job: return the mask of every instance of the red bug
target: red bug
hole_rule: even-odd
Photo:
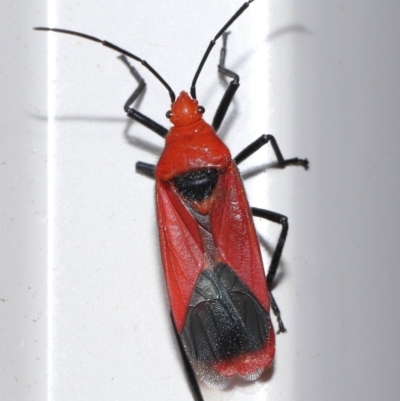
[[[286,331],[280,316],[280,312],[270,290],[280,260],[288,229],[287,217],[274,212],[249,206],[237,165],[270,141],[280,166],[299,165],[308,168],[307,159],[284,159],[274,138],[270,135],[263,135],[247,147],[234,158],[216,134],[239,85],[239,75],[225,67],[227,29],[247,8],[253,0],[243,4],[211,41],[202,59],[192,82],[190,93],[181,92],[177,99],[170,86],[146,61],[109,42],[78,32],[53,28],[34,28],[40,30],[60,32],[78,36],[100,43],[123,54],[122,59],[140,84],[123,106],[128,116],[149,128],[166,139],[166,144],[157,166],[141,162],[137,162],[137,170],[156,179],[156,200],[162,259],[174,326],[194,396],[197,401],[203,400],[196,378],[215,388],[225,388],[233,378],[240,377],[246,380],[255,380],[272,364],[275,350],[275,336],[269,312],[271,307],[277,318],[280,332]],[[232,79],[210,125],[203,120],[204,109],[196,99],[196,82],[207,58],[217,40],[223,36],[219,73]],[[134,67],[128,63],[126,56],[142,63],[168,90],[172,105],[166,116],[174,126],[168,130],[131,107],[146,85]],[[257,216],[282,225],[282,230],[266,277],[252,215]]]

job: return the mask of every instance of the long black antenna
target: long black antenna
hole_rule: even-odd
[[[44,31],[52,31],[66,34],[73,35],[87,39],[92,41],[97,42],[122,54],[139,62],[153,74],[165,87],[168,91],[171,99],[171,103],[175,102],[176,96],[172,89],[167,83],[159,74],[159,73],[150,66],[146,61],[127,51],[105,40],[102,40],[92,36],[78,32],[69,30],[55,28],[41,27],[37,27],[33,30]]]
[[[221,29],[210,43],[202,59],[193,79],[192,84],[190,90],[191,95],[193,99],[196,99],[196,83],[202,69],[211,51],[219,37],[223,34],[236,19],[245,11],[254,0],[249,0],[242,5],[238,10]]]

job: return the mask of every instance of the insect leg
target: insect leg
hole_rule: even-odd
[[[179,335],[177,331],[173,320],[172,315],[171,314],[172,325],[173,323],[174,330],[179,347],[181,355],[191,390],[193,394],[195,401],[204,401],[203,397],[200,390],[195,374],[183,348]]]
[[[139,161],[136,164],[136,170],[141,173],[151,178],[155,178],[155,170],[156,166],[155,165]]]
[[[129,69],[131,73],[138,82],[138,86],[131,95],[126,102],[124,106],[124,109],[128,116],[151,130],[159,135],[164,138],[167,134],[168,130],[148,117],[131,107],[130,107],[139,96],[144,91],[146,84],[144,80],[134,67],[130,64],[126,56],[122,55],[119,57]]]
[[[272,135],[264,134],[248,146],[237,155],[234,160],[237,165],[246,159],[266,144],[270,142],[276,156],[278,163],[279,167],[285,167],[288,165],[297,165],[302,166],[307,170],[309,163],[307,159],[292,158],[290,159],[284,159],[283,156],[275,139]]]
[[[252,207],[251,209],[253,216],[259,217],[275,223],[281,224],[282,228],[278,241],[277,245],[274,251],[270,264],[266,278],[268,290],[270,295],[271,307],[277,319],[279,328],[277,334],[287,331],[282,321],[280,311],[278,306],[271,292],[273,281],[277,271],[281,257],[283,248],[285,243],[288,231],[288,221],[287,217],[278,213],[263,209]]]
[[[223,35],[223,45],[221,49],[220,56],[220,61],[218,67],[218,72],[222,75],[232,78],[218,107],[212,122],[212,126],[216,132],[217,132],[223,120],[237,90],[240,85],[239,79],[239,75],[225,67],[225,61],[227,49],[227,40],[229,32],[225,32]]]

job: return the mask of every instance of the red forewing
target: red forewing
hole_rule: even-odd
[[[238,376],[250,380],[256,379],[273,361],[275,338],[269,314],[269,298],[259,245],[250,210],[239,173],[232,161],[225,169],[219,172],[217,183],[210,197],[200,204],[184,199],[172,182],[157,181],[157,204],[162,256],[173,318],[186,354],[198,376],[210,387],[224,388],[234,376]],[[210,244],[205,245],[205,229],[212,238],[214,251],[210,251]],[[210,260],[210,255],[214,255],[214,260]]]
[[[269,312],[269,298],[267,290],[264,270],[257,236],[242,181],[235,165],[232,162],[220,178],[215,193],[210,212],[210,221],[216,246],[218,251],[217,256],[217,260],[231,266],[235,272],[244,282],[265,310]]]
[[[170,302],[172,312],[177,330],[181,332],[184,322],[187,309],[197,278],[202,270],[205,266],[204,248],[201,239],[198,226],[195,220],[191,215],[180,198],[172,184],[157,181],[156,192],[159,232],[164,271]]]

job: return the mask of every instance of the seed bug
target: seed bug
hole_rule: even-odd
[[[249,6],[254,0],[249,0],[243,4],[212,39],[203,56],[192,81],[190,93],[182,91],[177,98],[171,87],[151,65],[139,57],[107,41],[79,32],[55,28],[34,28],[41,31],[51,31],[78,36],[99,43],[120,53],[122,60],[139,83],[123,107],[128,116],[164,138],[166,143],[157,165],[140,162],[136,164],[137,171],[156,179],[156,200],[161,252],[174,329],[195,401],[203,400],[198,384],[198,379],[213,388],[224,389],[236,376],[245,380],[256,380],[272,363],[275,350],[275,335],[269,312],[271,308],[278,321],[278,333],[286,332],[278,306],[271,292],[272,284],[278,267],[288,230],[287,218],[278,213],[249,206],[237,166],[269,142],[276,156],[278,166],[296,165],[308,168],[308,159],[284,158],[274,137],[266,134],[254,141],[233,158],[228,149],[216,134],[222,123],[239,85],[239,75],[225,66],[228,32],[228,28]],[[231,79],[210,126],[203,120],[204,108],[197,103],[196,82],[212,49],[219,37],[223,37],[218,73]],[[154,75],[168,91],[172,106],[166,114],[172,125],[169,130],[132,107],[145,88],[145,83],[136,69],[129,63],[128,58],[138,61]],[[266,277],[252,215],[281,225],[281,231]]]

